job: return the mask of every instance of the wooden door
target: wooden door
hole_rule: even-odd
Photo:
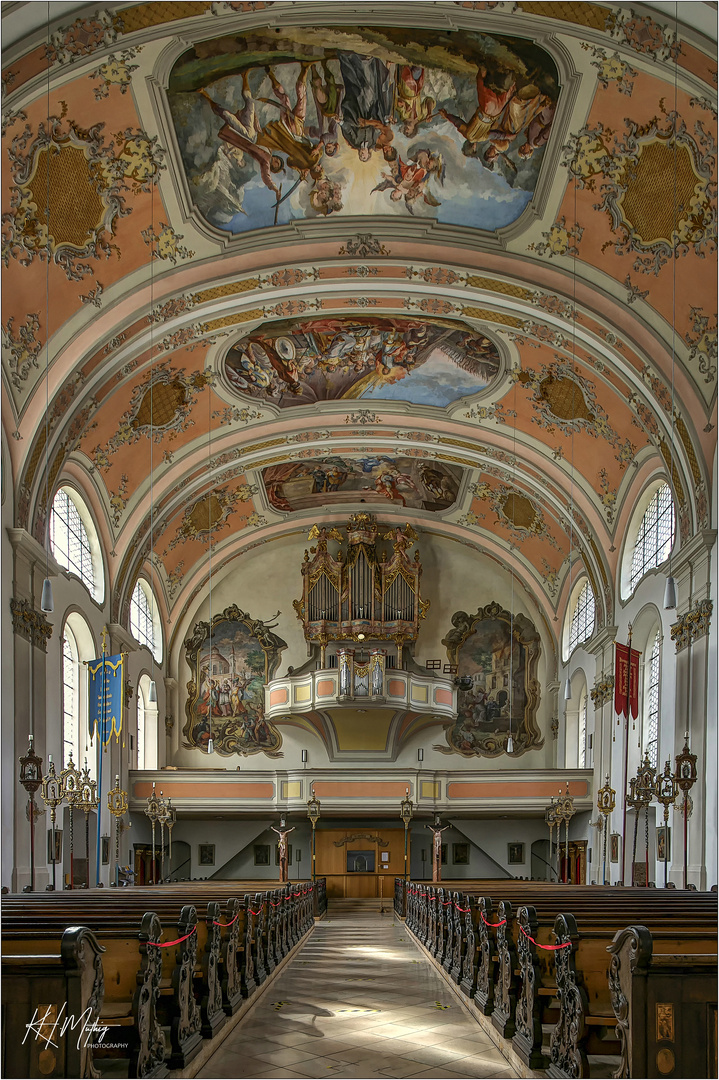
[[[345,829],[325,829],[318,827],[316,831],[316,874],[327,878],[327,893],[329,897],[352,897],[365,898],[394,897],[394,877],[404,874],[404,829],[377,829],[371,825]]]

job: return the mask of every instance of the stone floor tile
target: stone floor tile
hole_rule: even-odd
[[[508,1078],[514,1075],[509,1065],[471,1014],[471,1001],[465,1010],[453,991],[391,914],[383,915],[360,906],[354,913],[346,903],[333,912],[330,904],[330,918],[320,922],[294,958],[221,1045],[198,1075],[203,1080],[245,1080],[275,1077],[308,1080],[324,1076],[361,1080],[415,1077]],[[273,1003],[280,1001],[288,1003],[278,1010]]]

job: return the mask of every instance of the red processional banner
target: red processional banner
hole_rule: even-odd
[[[625,645],[615,642],[615,712],[628,718],[629,711],[636,720],[638,713],[639,661],[641,653]]]

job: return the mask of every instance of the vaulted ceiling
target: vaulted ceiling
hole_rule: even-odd
[[[137,574],[152,556],[167,628],[206,584],[208,543],[226,566],[256,544],[344,518],[361,503],[382,516],[461,541],[514,567],[550,624],[562,616],[570,583],[584,567],[597,595],[601,622],[611,622],[622,537],[640,492],[653,478],[672,476],[681,543],[708,525],[716,438],[716,54],[709,40],[646,5],[513,3],[358,4],[204,3],[85,6],[31,32],[4,52],[3,421],[19,525],[44,538],[47,490],[68,479],[84,492],[109,561],[114,619],[120,620]],[[243,124],[251,95],[258,120],[242,133],[226,114]],[[481,120],[510,102],[498,121]]]

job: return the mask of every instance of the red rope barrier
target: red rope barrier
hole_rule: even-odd
[[[213,920],[213,925],[224,927],[232,926],[239,916],[241,912],[240,910],[236,915],[231,921],[227,923],[223,923],[215,920]]]
[[[254,916],[259,916],[257,915],[261,914],[262,908],[257,911],[255,911],[250,908],[248,912]]]
[[[448,901],[441,901],[442,905],[445,906],[446,906],[452,903],[452,901],[450,900]]]
[[[481,918],[483,923],[487,926],[496,928],[501,926],[506,925],[507,920],[503,920],[497,923],[489,923],[486,919],[483,912],[481,914]]]
[[[195,925],[190,932],[186,935],[173,941],[164,943],[156,942],[147,942],[147,944],[162,948],[169,947],[182,943],[190,937],[196,932],[197,927]]]
[[[538,942],[518,923],[520,930],[535,946],[548,951],[554,951],[569,947],[571,948],[572,943],[570,942],[554,945],[545,945]]]
[[[455,901],[455,908],[461,912],[466,913],[470,911],[471,909],[469,908],[465,908],[467,909],[460,907]]]

